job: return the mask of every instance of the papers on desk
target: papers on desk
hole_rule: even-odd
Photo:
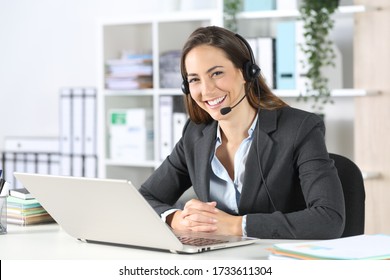
[[[340,260],[358,260],[381,259],[390,259],[390,235],[378,234],[374,235],[361,235],[350,237],[335,239],[318,241],[314,241],[291,243],[285,243],[275,244],[270,250],[272,253],[270,259],[284,258],[299,259],[317,259]]]

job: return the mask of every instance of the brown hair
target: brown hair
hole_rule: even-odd
[[[227,56],[237,68],[242,69],[244,64],[252,59],[250,52],[244,43],[232,32],[221,27],[213,26],[209,26],[207,27],[201,27],[195,30],[190,36],[182,49],[181,64],[181,74],[185,82],[187,79],[187,72],[185,66],[185,59],[187,54],[194,48],[201,45],[209,45],[223,50]],[[287,106],[287,104],[278,97],[272,93],[261,74],[258,79],[257,83],[246,83],[246,92],[249,103],[253,108],[257,109],[259,108],[271,110]],[[192,98],[190,94],[185,94],[185,103],[190,119],[196,123],[208,123],[212,121],[211,117],[207,112],[200,108]]]

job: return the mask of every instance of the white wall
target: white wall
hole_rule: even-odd
[[[0,150],[4,147],[4,136],[58,136],[58,94],[59,88],[68,86],[97,86],[97,22],[99,18],[129,17],[133,14],[138,14],[161,10],[162,1],[156,0],[139,1],[134,0],[0,0]]]

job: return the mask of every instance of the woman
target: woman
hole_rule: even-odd
[[[333,161],[329,157],[324,140],[325,127],[322,120],[316,115],[289,107],[269,90],[253,58],[253,54],[248,44],[242,37],[220,27],[211,26],[197,29],[193,32],[184,46],[181,61],[186,106],[190,117],[183,131],[182,137],[170,155],[142,186],[140,191],[156,211],[174,229],[216,233],[227,235],[241,235],[260,238],[326,239],[340,237],[344,229],[345,215],[343,192]],[[187,202],[182,210],[173,206],[183,193],[192,186],[198,198]]]

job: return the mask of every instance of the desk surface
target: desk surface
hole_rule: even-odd
[[[197,254],[175,254],[167,252],[116,246],[96,244],[82,242],[70,236],[56,224],[55,224],[22,227],[20,226],[8,225],[8,231],[5,235],[0,235],[0,259],[59,259],[111,259],[115,260],[126,259],[135,259],[139,260],[156,259],[173,260],[177,259],[184,260],[200,259],[204,260],[211,259],[244,259],[248,260],[261,259],[268,259],[269,252],[265,249],[271,247],[273,243],[288,242],[292,242],[285,240],[260,240],[253,244],[240,247],[224,249]]]

